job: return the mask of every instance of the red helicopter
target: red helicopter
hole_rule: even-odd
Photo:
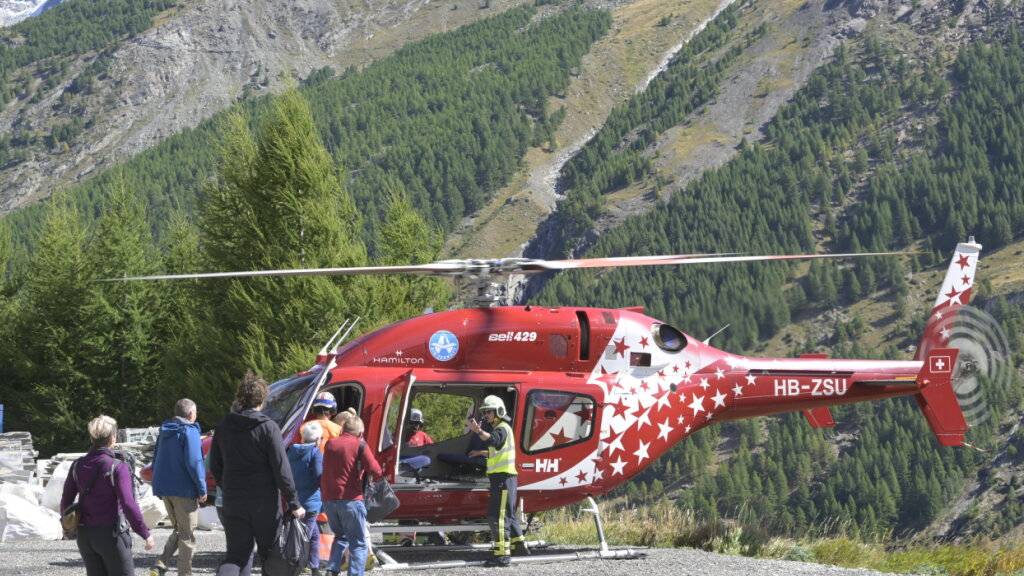
[[[533,306],[499,306],[508,288],[491,281],[498,277],[563,269],[839,258],[880,254],[743,256],[734,254],[627,257],[550,261],[522,259],[443,261],[425,265],[215,273],[130,278],[150,280],[284,275],[386,273],[449,275],[473,278],[477,288],[476,307],[427,314],[392,324],[338,346],[355,322],[344,324],[322,350],[313,369],[274,383],[265,408],[291,440],[319,392],[332,391],[340,408],[354,407],[366,423],[366,438],[381,462],[402,504],[391,518],[448,525],[485,517],[488,494],[485,476],[466,475],[441,459],[441,453],[466,453],[470,435],[445,438],[431,445],[413,448],[401,443],[412,409],[430,396],[445,395],[472,415],[488,395],[503,399],[515,431],[521,510],[530,515],[602,495],[632,478],[678,442],[714,422],[801,410],[812,427],[834,426],[828,406],[913,395],[938,441],[945,446],[961,446],[968,428],[952,385],[959,350],[947,346],[952,319],[970,299],[981,246],[972,239],[958,245],[913,361],[834,359],[816,353],[794,358],[755,358],[725,352],[643,313],[640,307],[616,309]],[[403,473],[402,458],[427,455],[432,463],[414,476]]]

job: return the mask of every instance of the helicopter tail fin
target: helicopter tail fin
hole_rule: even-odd
[[[917,379],[919,391],[915,396],[916,401],[938,442],[945,446],[960,446],[964,444],[964,438],[968,427],[952,384],[953,374],[959,352],[958,348],[934,348],[928,354]]]
[[[946,345],[955,318],[961,308],[969,304],[974,285],[974,278],[978,263],[982,246],[976,243],[973,236],[968,241],[957,245],[940,290],[927,321],[924,332],[915,356],[915,360],[924,360],[932,349]]]
[[[971,237],[967,242],[958,244],[927,322],[915,359],[924,362],[917,379],[919,390],[915,397],[919,407],[940,444],[947,446],[959,446],[964,444],[964,436],[968,428],[962,411],[959,405],[952,381],[960,349],[948,347],[954,321],[961,308],[969,304],[974,285],[974,279],[982,246]]]

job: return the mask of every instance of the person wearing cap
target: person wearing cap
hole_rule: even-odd
[[[342,432],[342,426],[332,420],[337,410],[337,404],[334,396],[329,392],[325,391],[319,393],[313,402],[307,422],[315,421],[319,423],[322,429],[322,435],[318,443],[318,448],[322,454],[328,440],[341,436]],[[292,443],[302,443],[301,428],[297,430]]]
[[[493,427],[489,433],[474,419],[470,418],[468,424],[470,431],[478,436],[487,445],[487,451],[471,452],[469,456],[486,456],[486,472],[490,481],[490,490],[488,506],[488,518],[494,543],[494,556],[485,563],[486,567],[510,566],[513,546],[517,555],[528,555],[529,551],[515,512],[517,492],[517,472],[515,464],[515,443],[513,433],[504,403],[498,396],[488,395],[479,409],[482,418]]]
[[[302,442],[288,446],[287,453],[300,503],[307,513],[304,519],[309,535],[310,546],[308,564],[312,576],[321,576],[320,565],[320,532],[317,517],[322,509],[321,490],[321,478],[323,470],[323,456],[318,447],[322,437],[323,429],[319,420],[312,420],[304,424],[300,429]]]

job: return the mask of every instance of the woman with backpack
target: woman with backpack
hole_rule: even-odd
[[[86,567],[87,576],[134,576],[131,529],[145,540],[145,550],[153,550],[154,540],[145,524],[134,494],[132,481],[133,469],[116,457],[112,449],[115,442],[117,428],[116,421],[109,416],[101,415],[88,423],[88,431],[93,444],[88,453],[74,462],[64,485],[61,507],[62,514],[78,499],[78,515],[77,544]]]

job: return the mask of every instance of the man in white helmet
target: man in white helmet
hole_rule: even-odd
[[[485,431],[475,419],[470,418],[468,425],[471,432],[478,435],[487,447],[486,452],[480,450],[486,457],[486,471],[491,484],[488,507],[488,518],[494,542],[494,556],[485,563],[486,567],[510,566],[512,547],[518,554],[529,554],[524,536],[515,513],[517,485],[517,472],[515,464],[515,441],[504,403],[498,396],[488,395],[479,410],[483,419],[492,426],[491,432]],[[470,456],[478,455],[472,452]]]

